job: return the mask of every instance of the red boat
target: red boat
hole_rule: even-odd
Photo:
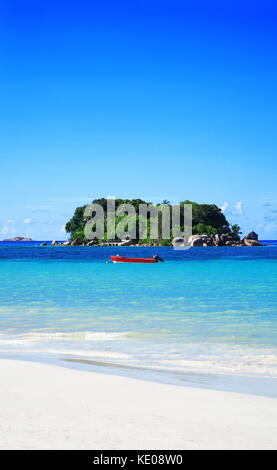
[[[156,255],[152,258],[139,258],[125,257],[117,255],[118,256],[110,256],[113,262],[116,263],[156,263],[159,261],[164,261],[157,255]]]

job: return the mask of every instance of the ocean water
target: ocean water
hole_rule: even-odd
[[[191,248],[187,250],[176,250],[172,248],[114,247],[41,247],[31,243],[2,243],[0,249],[0,357],[13,357],[47,361],[60,361],[69,366],[90,368],[174,383],[192,383],[224,389],[224,384],[246,384],[263,393],[277,396],[277,246],[251,247]],[[118,253],[128,256],[152,256],[157,252],[167,261],[153,265],[117,264],[107,263],[110,256]]]

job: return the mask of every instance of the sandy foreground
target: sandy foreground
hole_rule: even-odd
[[[0,449],[191,449],[266,448],[277,449],[277,399],[267,398],[233,393],[154,383],[123,377],[71,369],[50,365],[10,360],[0,360]]]

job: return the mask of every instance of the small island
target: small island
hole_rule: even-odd
[[[221,209],[216,204],[199,204],[190,200],[180,201],[180,206],[187,204],[192,205],[192,233],[188,240],[188,244],[190,246],[216,247],[221,246],[264,246],[258,239],[258,235],[253,231],[241,238],[241,227],[237,224],[230,224]],[[152,240],[147,236],[142,239],[138,238],[134,239],[117,239],[111,240],[107,239],[106,231],[103,239],[98,239],[88,240],[85,235],[84,228],[87,220],[84,214],[86,206],[77,207],[71,219],[66,224],[66,232],[70,234],[70,238],[68,241],[59,243],[55,240],[50,244],[53,246],[71,245],[86,246],[170,246],[182,246],[187,245],[187,243],[182,237],[174,237],[172,232],[170,238],[166,239],[159,238],[156,240]],[[116,210],[120,204],[131,204],[135,209],[138,214],[139,204],[153,204],[139,199],[115,199],[115,224],[121,223],[125,216],[117,216]],[[104,213],[104,222],[105,230],[107,227],[107,199],[102,198],[100,199],[95,199],[91,202],[101,206]],[[138,226],[140,216],[136,215],[132,222]],[[168,204],[171,210],[172,207],[166,199],[160,204]],[[181,217],[181,227],[184,222]],[[45,241],[42,246],[48,245]]]
[[[30,238],[24,237],[13,237],[15,238],[7,239],[2,240],[5,242],[23,242],[27,241],[25,242],[34,241]]]

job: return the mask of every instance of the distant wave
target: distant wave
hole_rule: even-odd
[[[208,358],[200,360],[195,360],[191,359],[185,360],[161,360],[159,366],[180,372],[190,370],[196,372],[207,373],[232,374],[241,374],[277,377],[277,356],[270,354],[257,355],[253,354],[252,356],[248,355],[243,356],[238,359],[237,357],[230,357],[222,359],[217,359],[209,360]]]
[[[75,340],[79,341],[104,340],[117,340],[124,337],[128,336],[129,332],[100,332],[81,331],[77,332],[33,332],[15,335],[9,338],[5,335],[0,335],[0,342],[13,342],[32,341],[55,340]]]
[[[0,334],[0,352],[14,351],[23,353],[40,353],[59,356],[63,355],[97,360],[101,359],[105,362],[115,361],[118,366],[134,367],[151,371],[170,372],[179,377],[185,376],[189,373],[205,374],[234,375],[277,378],[277,349],[253,348],[220,344],[212,345],[200,343],[179,345],[175,342],[172,348],[154,341],[151,345],[147,342],[125,341],[120,342],[121,339],[139,339],[139,335],[132,332],[79,331],[77,332],[32,332],[14,335]]]

